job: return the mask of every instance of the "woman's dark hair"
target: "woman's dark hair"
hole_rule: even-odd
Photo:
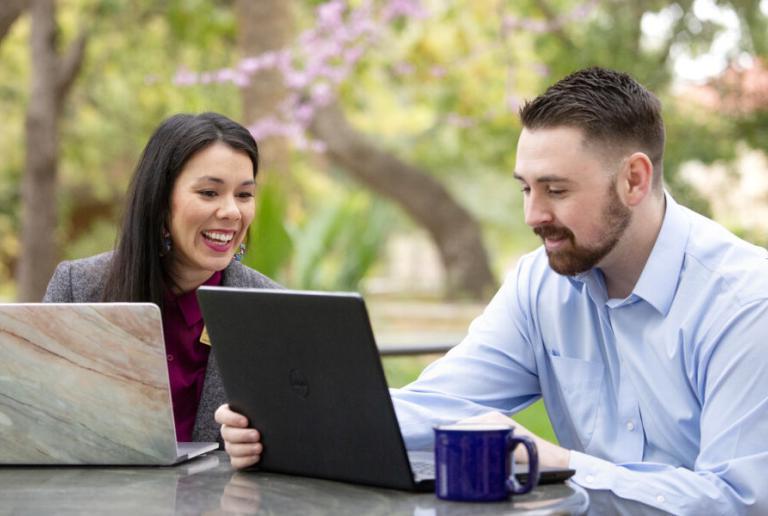
[[[552,85],[540,96],[524,104],[520,110],[521,119],[524,127],[531,130],[564,126],[582,129],[587,144],[596,144],[610,154],[629,151],[640,150],[646,153],[654,166],[653,187],[659,192],[661,188],[665,132],[661,111],[661,104],[658,98],[627,74],[597,67],[592,67],[575,72]]]
[[[187,162],[192,156],[216,142],[221,142],[236,150],[246,153],[253,164],[254,178],[258,170],[258,153],[257,144],[248,130],[241,125],[222,115],[214,113],[205,113],[197,115],[178,114],[166,119],[156,130],[147,143],[132,179],[127,196],[125,210],[110,268],[107,274],[103,301],[153,302],[161,306],[164,289],[170,280],[162,260],[164,232],[169,219],[171,193],[176,180]]]

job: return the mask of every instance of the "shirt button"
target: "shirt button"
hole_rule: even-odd
[[[167,356],[167,360],[170,362],[171,360],[172,362],[174,358],[172,354],[168,354]]]
[[[656,501],[660,503],[666,502],[665,501],[665,497],[663,495],[659,495],[656,497]]]
[[[631,420],[627,422],[626,425],[627,430],[631,432],[634,431],[635,427],[634,423]]]
[[[585,481],[588,483],[593,483],[594,481],[594,477],[591,475],[589,475],[585,477]]]

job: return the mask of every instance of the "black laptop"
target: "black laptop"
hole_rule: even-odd
[[[434,473],[429,453],[412,453],[419,463],[412,465],[401,435],[363,299],[359,294],[259,289],[200,287],[198,297],[230,406],[247,416],[252,425],[260,431],[265,449],[258,467],[262,470],[406,490],[434,490]],[[572,469],[542,471],[540,483],[561,481],[573,475]],[[518,478],[524,479],[526,471],[518,471]]]

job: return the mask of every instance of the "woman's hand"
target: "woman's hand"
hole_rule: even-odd
[[[232,466],[237,469],[242,469],[253,465],[259,462],[263,448],[258,430],[248,427],[248,421],[246,417],[230,409],[228,404],[223,404],[215,411],[215,421],[221,425],[221,435],[225,444],[225,449],[229,456]]]

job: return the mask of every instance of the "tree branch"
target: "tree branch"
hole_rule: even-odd
[[[61,102],[67,94],[79,72],[82,66],[88,37],[86,30],[82,29],[76,39],[72,42],[65,55],[61,56],[57,59],[57,84],[56,93]]]
[[[337,104],[332,104],[318,111],[310,128],[310,132],[327,144],[327,155],[357,180],[374,192],[386,197],[395,202],[421,226],[427,230],[439,250],[447,274],[449,295],[483,298],[496,286],[490,267],[480,228],[474,218],[457,202],[443,185],[426,172],[401,160],[394,155],[379,148],[351,126]]]
[[[0,3],[0,42],[3,40],[16,20],[28,6],[30,0],[3,0]]]
[[[552,34],[558,38],[564,46],[573,51],[576,47],[573,41],[562,28],[563,27],[556,24]],[[546,0],[537,0],[536,4],[549,22],[555,22],[557,18],[555,11],[551,7]]]

